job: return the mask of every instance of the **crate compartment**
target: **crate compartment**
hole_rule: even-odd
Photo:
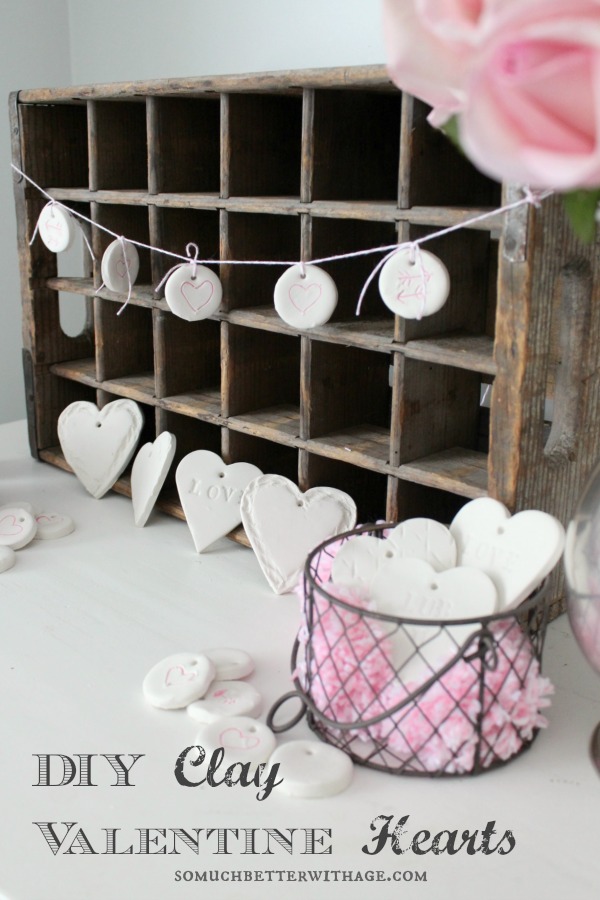
[[[387,476],[337,459],[327,458],[312,452],[302,451],[300,463],[301,467],[301,476],[300,487],[304,491],[317,486],[333,487],[346,492],[355,501],[357,508],[357,523],[365,523],[385,519],[386,513]]]
[[[362,330],[377,329],[383,321],[390,322],[389,339],[393,340],[393,314],[384,306],[377,289],[377,278],[370,285],[362,302],[360,318],[356,316],[357,303],[364,283],[384,254],[370,254],[347,259],[318,264],[334,278],[338,292],[338,304],[330,322],[349,322],[362,325]],[[317,217],[313,215],[310,258],[316,259],[398,243],[395,223],[366,221],[357,219],[338,219]]]
[[[225,155],[228,160],[228,167],[223,173],[222,193],[225,197],[246,196],[300,196],[301,164],[302,94],[272,94],[232,93],[224,96],[227,126],[224,133]]]
[[[146,131],[146,102],[142,101],[91,101],[89,110],[91,139],[90,144],[90,189],[95,190],[148,189],[148,155]]]
[[[247,462],[257,466],[264,474],[277,474],[285,477],[298,484],[298,453],[294,448],[281,444],[275,444],[268,440],[249,434],[229,429],[223,429],[223,458],[227,464],[238,462]]]
[[[156,208],[150,210],[152,225],[152,245],[186,258],[186,246],[192,242],[198,246],[198,259],[218,259],[220,254],[219,214],[217,210],[208,210],[173,208]],[[153,280],[158,284],[164,275],[174,266],[184,261],[161,253],[154,253]],[[219,265],[207,264],[219,276]],[[192,259],[195,251],[190,247]],[[164,284],[160,293],[164,296]]]
[[[103,228],[94,227],[92,231],[93,240],[92,245],[96,259],[95,268],[95,281],[98,286],[101,282],[101,262],[102,256],[107,247],[115,240],[114,234],[148,245],[149,241],[149,229],[148,210],[141,206],[117,205],[92,203],[92,220]],[[140,264],[139,272],[133,288],[133,294],[137,293],[146,286],[145,294],[153,293],[153,287],[149,287],[152,281],[150,252],[147,248],[136,247],[139,256]],[[113,234],[108,233],[101,228],[110,229]],[[111,295],[120,299],[123,295]]]
[[[399,92],[321,90],[315,92],[314,109],[312,200],[383,201],[397,201],[400,147],[400,122],[401,96]]]
[[[401,206],[456,206],[468,208],[490,207],[495,208],[501,206],[501,186],[477,171],[466,158],[442,132],[430,126],[426,119],[431,109],[420,101],[410,99],[413,106],[412,116],[407,118],[407,126],[410,130],[410,138],[404,149],[409,156],[404,161],[404,186],[405,202]]]
[[[167,431],[175,435],[177,443],[175,457],[160,496],[161,500],[174,505],[174,508],[168,510],[183,518],[176,488],[175,475],[178,464],[187,455],[198,450],[206,450],[221,455],[221,430],[218,426],[167,410],[159,409],[157,433]]]
[[[150,167],[149,174],[151,193],[214,193],[218,195],[220,188],[220,107],[218,95],[211,94],[194,98],[149,98],[150,130]]]
[[[190,323],[176,317],[170,313],[157,310],[154,315],[155,340],[158,363],[157,370],[157,395],[164,399],[163,406],[190,415],[199,417],[218,418],[221,413],[220,326],[218,322],[207,320]]]
[[[328,456],[384,472],[390,467],[390,432],[392,391],[390,384],[390,355],[356,348],[345,348],[312,339],[306,350],[305,367],[307,406],[306,411],[307,447]]]
[[[224,323],[222,356],[223,362],[223,413],[228,419],[229,427],[239,430],[243,430],[284,443],[297,443],[300,432],[300,342],[298,338]]]
[[[53,104],[36,105],[23,104],[19,106],[22,161],[21,167],[25,173],[43,188],[88,188],[88,167],[87,110],[85,104]],[[25,184],[26,196],[38,198],[39,194],[32,185]],[[40,147],[48,148],[48,152],[39,152]]]
[[[224,215],[226,231],[222,258],[241,260],[276,260],[295,261],[301,259],[299,217],[262,214],[228,213]],[[260,306],[272,311],[274,285],[286,266],[238,265],[229,266],[225,264],[220,267],[224,293],[224,307],[229,310]]]
[[[109,304],[100,298],[95,298],[94,305],[95,330],[97,337],[97,381],[104,384],[111,383],[121,396],[151,398],[155,397],[154,376],[154,360],[151,311],[133,305],[118,316],[115,304]]]

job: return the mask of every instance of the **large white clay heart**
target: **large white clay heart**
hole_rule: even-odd
[[[353,527],[356,520],[356,506],[350,496],[337,489],[325,487],[315,487],[303,494],[294,483],[282,476],[266,474],[251,483],[244,493],[241,507],[242,519],[246,533],[268,582],[275,593],[281,594],[294,588],[310,551],[321,542]]]
[[[498,605],[498,595],[493,581],[478,569],[461,566],[438,572],[424,560],[393,557],[379,569],[369,586],[369,594],[376,610],[391,616],[444,622],[443,626],[404,625],[398,630],[392,626],[389,630],[393,645],[394,661],[404,681],[419,680],[428,675],[456,653],[479,628],[478,624],[449,625],[453,620],[477,618],[495,613]]]
[[[241,523],[240,504],[244,490],[251,481],[262,474],[259,468],[249,463],[240,462],[226,465],[219,455],[207,450],[198,450],[189,454],[180,461],[176,473],[176,483],[182,505],[194,542],[195,548],[199,553],[219,538],[224,536]]]
[[[58,419],[58,436],[65,459],[89,493],[96,498],[102,497],[114,484],[133,456],[143,424],[143,415],[137,403],[127,399],[118,399],[107,404],[100,411],[94,403],[83,401],[76,401],[64,409]]]
[[[498,589],[501,610],[514,608],[537,587],[558,561],[564,548],[565,534],[561,523],[549,514],[535,510],[524,511],[512,516],[503,504],[491,498],[479,498],[465,505],[455,517],[450,527],[457,544],[460,564],[477,568],[487,573],[494,581]]]
[[[380,567],[386,565],[390,558],[414,558],[424,560],[432,565],[437,572],[456,565],[457,550],[454,539],[447,528],[438,522],[424,518],[416,518],[405,521],[389,531],[387,538],[381,539],[367,535],[358,535],[348,540],[337,553],[332,564],[332,581],[339,584],[358,584],[369,585]]]
[[[154,442],[145,444],[138,452],[133,463],[131,475],[131,491],[135,525],[142,527],[145,525],[168,473],[173,460],[176,448],[176,439],[174,435],[168,432],[162,432]]]

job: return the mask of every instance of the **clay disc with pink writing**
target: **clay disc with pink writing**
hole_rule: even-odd
[[[192,264],[184,264],[176,269],[167,280],[165,287],[165,299],[172,312],[177,316],[188,321],[200,321],[212,315],[219,309],[222,298],[222,286],[218,277],[212,270],[205,266]]]
[[[102,280],[107,289],[119,293],[128,293],[129,289],[135,282],[138,276],[140,263],[138,252],[134,244],[117,239],[108,246],[103,255],[101,263],[101,274]]]
[[[12,548],[14,550],[20,549],[30,543],[35,536],[37,528],[35,518],[27,511],[18,507],[5,507],[0,512],[0,546]]]
[[[429,251],[406,246],[400,249],[386,261],[381,270],[378,284],[381,297],[386,306],[395,314],[407,319],[417,319],[434,314],[442,308],[448,298],[450,289],[450,278],[447,268],[441,260]]]
[[[37,223],[40,237],[48,249],[55,253],[59,253],[67,250],[72,246],[75,235],[75,226],[73,220],[67,211],[58,205],[49,202],[42,210]]]
[[[143,682],[144,697],[152,706],[163,709],[176,709],[184,707],[204,696],[214,679],[215,669],[211,661],[204,654],[181,652],[169,656],[157,663],[148,673]]]
[[[75,527],[73,520],[69,515],[52,512],[41,512],[35,516],[37,525],[36,540],[52,540],[61,538],[70,534],[74,531]]]
[[[295,265],[286,270],[276,283],[274,291],[274,303],[277,313],[284,322],[299,329],[310,329],[324,324],[330,319],[337,305],[338,294],[336,284],[328,273],[315,265]]]
[[[208,756],[214,752],[217,748],[222,747],[224,752],[224,761],[228,766],[235,762],[246,763],[257,765],[267,762],[276,747],[276,740],[272,731],[263,723],[247,716],[233,716],[229,718],[200,723],[195,742],[203,746]]]

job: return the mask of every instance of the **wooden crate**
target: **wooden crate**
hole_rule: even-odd
[[[99,262],[81,277],[57,277],[56,258],[39,240],[27,245],[45,200],[19,176],[15,176],[24,317],[24,348],[32,454],[67,469],[57,441],[57,417],[68,403],[82,398],[102,404],[119,396],[135,399],[145,411],[145,440],[167,429],[178,437],[178,460],[193,449],[206,448],[290,477],[304,490],[321,483],[347,490],[357,502],[360,521],[428,515],[446,521],[468,499],[491,494],[515,510],[537,506],[567,520],[600,446],[597,379],[599,321],[596,249],[582,246],[572,237],[555,198],[455,232],[429,245],[451,271],[451,298],[442,311],[421,321],[393,319],[371,284],[359,319],[353,314],[360,288],[378,257],[362,257],[323,265],[337,282],[340,301],[331,323],[302,333],[280,321],[273,308],[272,289],[283,268],[218,265],[224,291],[223,309],[206,321],[191,324],[175,317],[152,289],[173,262],[159,253],[141,250],[141,271],[128,308],[117,318],[124,297],[100,290]],[[412,239],[494,208],[519,195],[482,177],[426,120],[426,107],[392,88],[382,67],[351,68],[23,91],[10,98],[15,163],[56,198],[117,233],[181,254],[189,240],[214,259],[310,259]],[[88,326],[79,337],[66,337],[60,326],[59,291],[77,295],[88,311]],[[159,500],[163,509],[182,517],[172,476]],[[98,260],[111,238],[93,226],[90,237]],[[489,411],[480,401],[483,387],[493,383]],[[555,611],[560,608],[560,577],[554,577]],[[549,398],[556,405],[551,427],[544,408]],[[115,490],[130,492],[127,474]]]

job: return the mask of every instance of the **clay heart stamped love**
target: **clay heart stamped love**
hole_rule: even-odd
[[[294,588],[304,565],[308,553],[318,544],[325,540],[354,527],[356,519],[356,505],[349,495],[336,489],[324,487],[314,487],[303,494],[293,482],[281,476],[269,474],[255,479],[244,492],[241,507],[242,520],[246,533],[268,582],[274,592],[281,594]]]
[[[394,625],[388,626],[393,648],[394,663],[405,683],[427,677],[445,661],[456,653],[480,627],[478,620],[470,624],[448,625],[453,621],[464,619],[477,619],[497,612],[498,596],[494,582],[483,572],[475,568],[461,566],[438,572],[425,560],[391,557],[378,570],[369,585],[369,595],[377,611],[394,617],[433,621],[431,626],[406,624],[398,631]]]
[[[145,525],[152,510],[172,464],[176,448],[176,439],[174,435],[168,432],[162,432],[154,442],[145,444],[139,451],[134,461],[131,474],[131,493],[135,525],[142,527]]]
[[[226,465],[220,456],[210,451],[198,450],[189,454],[180,461],[176,473],[176,482],[181,502],[197,553],[199,553],[219,538],[223,537],[240,524],[241,520],[240,504],[244,490],[251,481],[262,474],[259,468],[251,464],[242,462]]]
[[[565,534],[561,523],[551,515],[537,510],[522,511],[512,516],[503,504],[491,498],[479,498],[466,504],[455,517],[449,529],[457,542],[459,563],[474,567],[487,573],[495,583],[498,590],[501,610],[512,609],[525,599],[542,581],[558,561],[564,548]]]
[[[58,437],[66,461],[89,493],[96,498],[102,497],[114,484],[132,458],[143,426],[143,415],[137,403],[127,399],[119,399],[107,404],[101,411],[93,402],[76,401],[64,409],[58,420]]]
[[[331,579],[338,584],[358,584],[369,585],[381,565],[385,566],[392,557],[421,559],[431,564],[437,572],[455,566],[457,557],[457,548],[453,537],[448,529],[436,521],[424,518],[416,518],[405,521],[389,531],[387,538],[381,539],[367,535],[361,535],[350,538],[340,549],[333,560]]]
[[[222,285],[217,275],[207,267],[195,264],[183,264],[175,269],[169,277],[165,285],[165,299],[170,309],[175,315],[188,321],[199,321],[213,315],[220,306],[222,298]]]

